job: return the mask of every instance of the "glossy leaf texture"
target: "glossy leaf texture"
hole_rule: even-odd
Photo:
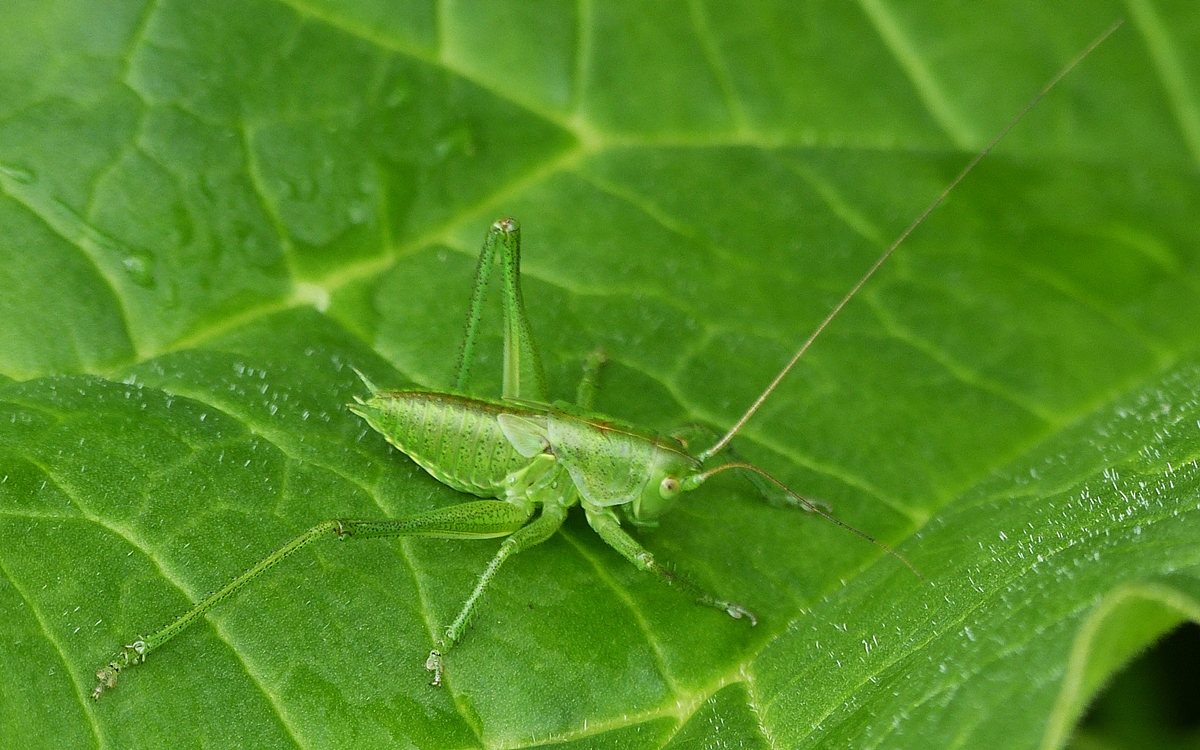
[[[1056,748],[1112,672],[1180,620],[1200,618],[1200,29],[1190,2],[594,2],[538,0],[278,0],[14,2],[0,8],[0,624],[0,737],[20,748],[167,747]],[[329,517],[398,517],[465,499],[427,476],[344,408],[362,389],[352,366],[388,387],[450,385],[476,253],[490,221],[510,214],[523,222],[526,301],[556,399],[572,397],[584,358],[600,346],[608,353],[600,411],[659,430],[698,420],[728,427],[880,252],[1055,72],[1119,17],[1128,22],[1041,102],[870,281],[738,439],[742,453],[909,557],[930,582],[829,522],[762,503],[743,478],[720,476],[641,540],[691,579],[759,614],[757,628],[704,608],[625,563],[573,515],[561,535],[507,563],[449,664],[444,690],[428,687],[423,661],[498,543],[428,540],[327,542],[286,561],[91,701],[94,673],[124,643],[159,626],[293,536]],[[493,308],[474,391],[498,394],[500,326]]]

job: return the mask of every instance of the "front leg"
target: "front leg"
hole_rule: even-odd
[[[608,508],[599,509],[585,504],[586,517],[589,524],[601,537],[607,543],[639,569],[655,573],[671,584],[679,587],[696,597],[698,604],[722,610],[735,619],[747,618],[752,626],[757,625],[757,619],[750,611],[740,605],[715,598],[693,583],[671,570],[661,565],[648,550],[643,547],[621,528],[616,515]]]

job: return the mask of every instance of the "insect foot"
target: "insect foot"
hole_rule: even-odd
[[[757,618],[752,612],[738,604],[718,599],[712,596],[680,574],[660,564],[647,552],[642,557],[638,558],[638,566],[643,569],[655,571],[669,583],[690,592],[695,597],[698,604],[723,611],[734,619],[748,619],[752,627],[757,625]]]
[[[440,686],[442,681],[442,677],[444,670],[444,663],[442,653],[435,649],[431,651],[425,663],[426,670],[433,672],[434,676],[430,684],[432,686]]]
[[[712,606],[724,610],[728,615],[734,619],[742,619],[743,617],[748,619],[752,627],[757,626],[757,619],[753,613],[741,606],[735,603],[722,601],[713,601]]]
[[[124,647],[110,663],[96,672],[98,683],[92,694],[93,700],[98,700],[103,692],[116,686],[118,675],[122,669],[145,661],[146,644],[144,640],[139,639]]]

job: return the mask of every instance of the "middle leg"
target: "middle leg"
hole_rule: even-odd
[[[475,588],[452,623],[447,629],[440,649],[432,650],[425,664],[426,669],[434,673],[431,685],[436,686],[441,684],[444,667],[444,656],[462,636],[481,597],[505,560],[515,554],[545,541],[559,529],[566,518],[568,506],[556,498],[543,506],[542,511],[537,519],[507,537],[479,579]]]

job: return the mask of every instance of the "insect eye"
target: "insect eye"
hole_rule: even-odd
[[[668,476],[663,479],[660,485],[660,494],[666,498],[675,494],[679,491],[680,486],[679,482],[676,478]]]

